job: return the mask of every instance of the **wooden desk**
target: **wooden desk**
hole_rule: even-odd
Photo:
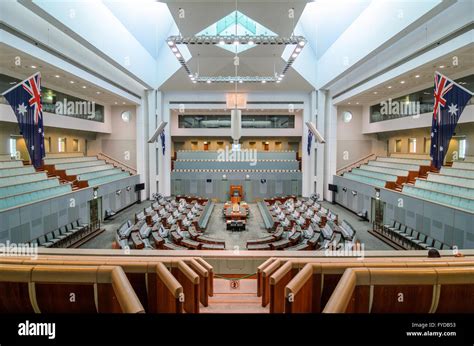
[[[188,248],[193,249],[200,249],[201,247],[201,243],[198,242],[191,239],[185,238],[181,240],[180,244]]]

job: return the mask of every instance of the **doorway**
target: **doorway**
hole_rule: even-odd
[[[103,198],[99,197],[97,198],[92,200],[88,202],[89,204],[90,225],[90,227],[94,230],[99,229],[100,227],[100,222],[102,218],[101,211],[102,199]]]
[[[373,198],[372,197],[371,207],[372,205],[371,221],[376,225],[383,225],[384,221],[384,212],[385,204],[387,204],[379,199]]]

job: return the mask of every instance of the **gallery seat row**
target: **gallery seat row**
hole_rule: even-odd
[[[193,196],[178,196],[175,198],[171,197],[167,198],[161,197],[149,207],[136,214],[134,222],[130,220],[126,222],[117,230],[116,237],[116,246],[123,248],[148,249],[179,250],[185,250],[189,249],[200,250],[221,250],[225,249],[225,241],[206,236],[205,229],[210,215],[215,204],[205,199]]]
[[[354,228],[346,221],[339,222],[338,216],[311,198],[298,198],[294,196],[283,196],[267,199],[257,204],[269,234],[268,236],[247,241],[247,250],[285,250],[289,251],[304,250],[309,250],[347,248],[352,248],[357,242]]]

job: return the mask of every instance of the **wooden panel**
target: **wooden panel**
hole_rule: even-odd
[[[0,283],[0,313],[34,313],[29,297],[28,283],[1,282]]]
[[[146,274],[144,273],[126,273],[126,275],[135,292],[144,308],[148,311],[148,300],[146,282]]]
[[[122,309],[118,301],[112,285],[108,283],[101,283],[97,284],[98,306],[98,313],[121,313]]]
[[[177,268],[175,266],[171,271],[173,275],[181,285],[182,285],[185,299],[184,300],[184,311],[188,313],[199,313],[199,284],[195,284],[189,280],[187,276]]]
[[[287,297],[285,297],[285,290],[286,286],[293,278],[297,273],[297,269],[292,269],[286,273],[275,285],[270,285],[270,313],[285,313],[285,305],[287,302]]]
[[[454,285],[442,285],[440,291],[439,301],[436,313],[474,313],[474,285],[470,284],[456,284]]]
[[[95,302],[94,293],[94,284],[72,283],[35,283],[36,291],[36,297],[39,308],[42,313],[97,313]]]
[[[343,270],[341,270],[341,274],[325,274],[322,276],[323,286],[321,294],[320,307],[321,311],[327,303],[333,292],[343,274]]]
[[[356,286],[352,295],[346,311],[346,313],[369,313],[370,295],[370,286]]]
[[[155,313],[182,313],[182,306],[177,298],[175,298],[161,279],[156,274],[152,274],[156,280],[152,280],[153,282],[150,287],[150,276],[149,274],[149,292],[150,312]],[[155,289],[152,292],[151,289]]]
[[[372,308],[371,313],[428,313],[432,304],[433,292],[433,285],[379,285],[374,287]]]
[[[312,313],[312,304],[307,304],[312,298],[312,294],[313,280],[307,280],[298,292],[293,298],[292,303],[287,296],[285,300],[286,304],[285,312],[290,313]]]

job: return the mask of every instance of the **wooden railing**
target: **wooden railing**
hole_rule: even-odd
[[[342,174],[351,170],[354,168],[358,167],[363,164],[364,164],[371,160],[376,158],[376,155],[372,153],[372,154],[366,156],[354,162],[343,167],[342,167],[336,171],[336,175],[342,175]]]
[[[138,173],[137,172],[136,168],[134,168],[128,165],[109,156],[101,152],[97,153],[97,158],[100,160],[105,160],[106,162],[107,163],[112,164],[117,167],[132,174],[132,175],[136,175]]]

